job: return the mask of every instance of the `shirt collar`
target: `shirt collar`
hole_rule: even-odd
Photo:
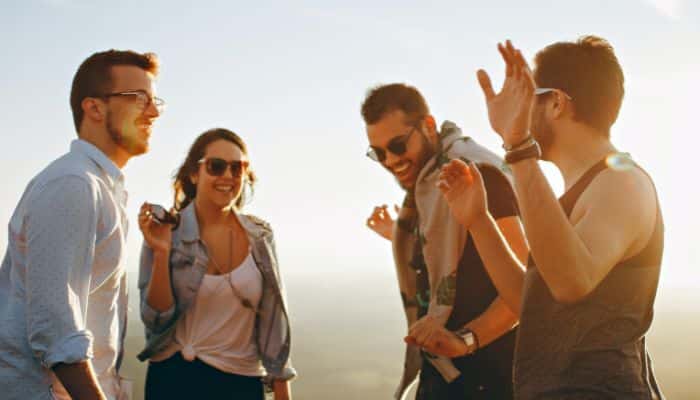
[[[200,239],[200,234],[195,209],[194,200],[180,212],[180,224],[178,229],[180,237],[183,241],[189,242],[193,242]],[[261,224],[256,223],[246,216],[233,210],[234,214],[250,237],[254,239],[260,239],[266,232],[265,227]]]
[[[113,186],[117,183],[123,184],[124,176],[120,168],[111,160],[98,148],[92,144],[82,139],[76,139],[71,142],[70,150],[73,152],[79,153],[86,156],[96,163],[100,169],[102,169],[110,179]]]

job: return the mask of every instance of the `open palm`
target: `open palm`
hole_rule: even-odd
[[[477,74],[479,83],[485,95],[491,126],[501,137],[506,145],[511,146],[522,142],[529,135],[531,112],[534,102],[534,94],[535,84],[530,70],[520,50],[514,48],[509,40],[505,46],[499,43],[498,49],[502,56],[506,65],[506,76],[500,92],[496,94],[493,89],[489,76],[484,70],[479,70]]]

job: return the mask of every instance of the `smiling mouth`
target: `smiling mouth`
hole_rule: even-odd
[[[217,185],[214,187],[216,191],[223,193],[231,193],[233,189],[233,186],[231,185]]]
[[[407,161],[401,163],[395,167],[391,169],[392,173],[398,178],[400,179],[407,176],[411,169],[411,163]]]

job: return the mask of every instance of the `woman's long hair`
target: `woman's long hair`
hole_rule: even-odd
[[[186,159],[178,169],[174,177],[173,190],[174,188],[174,209],[179,212],[190,204],[196,196],[196,186],[191,180],[191,175],[195,174],[199,169],[199,161],[203,158],[208,145],[218,140],[225,140],[233,143],[240,148],[241,152],[247,156],[248,154],[247,146],[239,136],[232,131],[222,128],[215,128],[206,131],[197,137],[188,152]],[[252,194],[254,184],[256,180],[255,175],[249,168],[242,178],[242,191],[235,203],[235,208],[240,209],[245,203],[245,186],[248,185]]]

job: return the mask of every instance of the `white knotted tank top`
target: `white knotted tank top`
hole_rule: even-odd
[[[243,304],[242,298],[248,300],[254,309],[258,308],[262,295],[262,276],[250,252],[240,266],[225,274],[217,275],[205,274],[194,302],[177,323],[174,341],[163,351],[150,359],[154,362],[163,361],[179,351],[185,360],[192,361],[197,358],[203,362],[224,372],[250,376],[262,376],[265,372],[257,352],[256,341],[254,337],[255,312]]]

